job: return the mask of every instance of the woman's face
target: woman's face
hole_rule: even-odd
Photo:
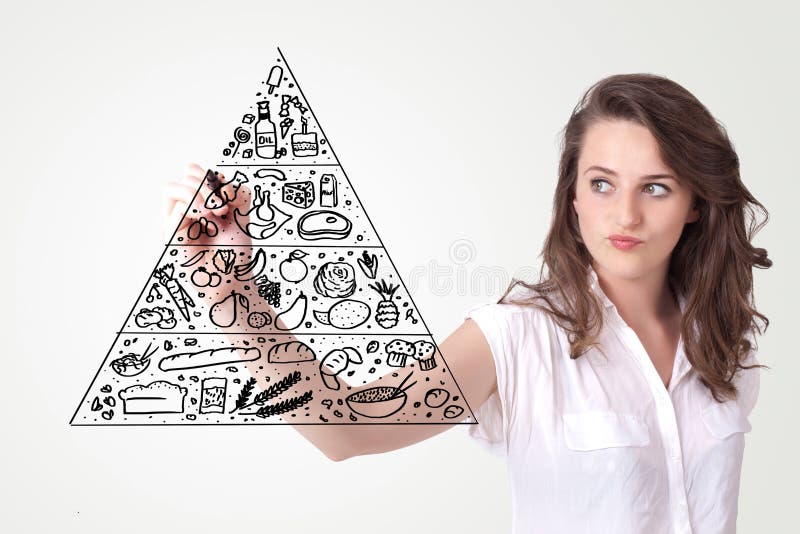
[[[684,224],[698,220],[699,212],[693,208],[694,197],[691,191],[677,181],[677,175],[664,164],[659,155],[657,142],[647,128],[632,122],[618,120],[597,122],[587,130],[578,163],[578,172],[573,203],[577,214],[581,236],[595,263],[595,268],[619,278],[633,279],[657,272],[666,275],[671,254],[681,235]],[[639,239],[641,243],[626,249],[617,248],[610,236],[619,234]],[[672,175],[675,179],[664,176],[655,177],[649,175]]]

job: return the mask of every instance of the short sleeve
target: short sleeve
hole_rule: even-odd
[[[760,368],[738,369],[735,382],[738,392],[738,402],[746,416],[749,416],[755,405],[758,397],[760,386]],[[753,347],[742,365],[755,365],[760,363],[757,358],[755,349]]]
[[[464,318],[472,319],[480,328],[491,350],[495,365],[497,378],[497,392],[493,393],[481,406],[473,410],[477,423],[466,426],[468,435],[478,441],[481,446],[496,456],[507,456],[509,448],[509,414],[512,413],[513,400],[509,394],[510,388],[510,369],[514,367],[511,358],[513,351],[511,346],[510,329],[501,304],[485,303],[470,307],[465,313]],[[466,422],[473,422],[472,416]]]

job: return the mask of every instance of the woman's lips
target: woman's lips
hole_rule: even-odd
[[[642,243],[642,241],[632,237],[616,235],[617,234],[608,237],[614,247],[620,250],[629,250],[637,245]]]
[[[642,242],[629,241],[625,240],[617,240],[611,239],[611,243],[619,250],[629,250],[637,245]]]

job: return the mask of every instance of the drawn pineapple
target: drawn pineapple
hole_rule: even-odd
[[[399,284],[395,285],[387,284],[385,280],[381,279],[377,284],[367,284],[373,289],[380,294],[382,300],[378,304],[375,315],[375,319],[378,325],[386,329],[396,326],[399,318],[399,314],[397,306],[391,300],[395,291],[399,288]]]

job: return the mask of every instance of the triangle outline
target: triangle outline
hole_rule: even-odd
[[[195,192],[192,198],[192,202],[188,205],[181,219],[166,244],[153,270],[148,277],[137,298],[130,310],[121,329],[117,331],[114,341],[111,345],[102,363],[95,374],[81,401],[75,411],[70,421],[70,426],[188,426],[232,426],[255,425],[329,425],[349,424],[370,425],[403,424],[432,424],[436,425],[445,424],[455,425],[456,424],[478,424],[475,417],[474,413],[455,378],[431,333],[411,294],[408,290],[406,285],[380,236],[367,212],[366,208],[358,196],[356,189],[329,141],[329,140],[308,99],[303,91],[292,70],[279,47],[277,49],[280,58],[277,62],[282,62],[288,72],[289,76],[306,105],[323,140],[328,140],[327,147],[331,151],[331,155],[335,163],[325,164],[300,164],[292,163],[280,165],[271,165],[254,163],[248,166],[259,167],[277,167],[281,166],[292,167],[299,167],[303,166],[314,167],[331,167],[339,169],[347,182],[348,189],[353,195],[358,203],[360,211],[366,218],[368,224],[378,242],[378,245],[370,246],[348,244],[340,247],[346,249],[350,248],[365,249],[380,249],[386,257],[393,273],[395,273],[399,282],[398,286],[402,288],[411,306],[410,311],[416,310],[420,321],[424,330],[424,334],[396,334],[388,333],[384,334],[368,333],[363,334],[364,336],[389,335],[422,337],[430,341],[434,348],[433,355],[442,363],[443,367],[442,371],[445,372],[458,394],[454,393],[448,397],[455,399],[460,398],[466,410],[461,412],[456,420],[432,422],[420,421],[391,422],[373,421],[368,417],[363,417],[359,412],[358,422],[343,421],[339,422],[332,419],[322,423],[314,422],[305,422],[285,420],[280,416],[281,422],[261,421],[252,421],[244,422],[238,421],[233,423],[216,421],[217,422],[202,422],[195,419],[188,422],[185,421],[181,422],[116,422],[106,421],[93,423],[87,422],[75,422],[82,408],[89,403],[90,394],[97,383],[101,373],[107,366],[110,357],[113,350],[119,346],[120,337],[124,334],[133,334],[134,332],[126,331],[125,327],[129,324],[131,319],[134,315],[137,305],[141,302],[144,295],[153,280],[153,274],[163,263],[171,247],[189,247],[197,245],[186,243],[176,243],[176,238],[179,230],[188,216],[190,211],[207,180],[205,178],[200,186]],[[152,333],[157,334],[154,339],[163,336],[171,334],[185,334],[182,332],[151,332],[143,331],[138,334],[145,335]],[[222,336],[237,333],[204,332],[190,332],[184,333],[192,335],[205,334]],[[250,250],[255,251],[258,247],[260,249],[284,245],[259,245],[253,243]],[[358,392],[369,388],[358,386],[347,386],[348,390],[354,389]],[[246,165],[225,165],[220,162],[219,167],[246,167]],[[204,245],[209,248],[216,248],[236,245]],[[223,396],[223,407],[226,403],[226,396],[231,395],[224,389]],[[295,336],[295,329],[287,330],[287,335]],[[331,245],[318,245],[321,247],[335,247],[339,245],[335,243]],[[367,384],[371,387],[378,383],[378,379]],[[332,333],[319,333],[318,336],[335,335]],[[291,247],[302,246],[296,244],[290,244],[284,246]],[[431,405],[421,407],[421,411],[427,410]],[[102,409],[110,408],[103,402]],[[394,387],[397,393],[402,393],[398,387]],[[313,364],[320,363],[318,358]],[[227,415],[227,411],[223,410],[222,414]],[[398,397],[398,395],[394,395],[390,400]],[[133,385],[144,385],[138,382]],[[339,399],[339,405],[342,406],[341,399]],[[184,412],[182,403],[182,409],[181,414],[185,413]],[[350,412],[351,420],[354,414]],[[469,422],[463,421],[469,417]],[[207,392],[203,389],[203,396]],[[281,334],[272,333],[273,336]],[[95,397],[96,403],[99,397]],[[277,320],[277,309],[276,311],[276,322]],[[152,412],[160,414],[163,412]],[[320,364],[320,371],[323,366]],[[443,387],[446,382],[442,382]],[[232,392],[234,397],[236,392]],[[107,411],[113,411],[112,408]],[[199,415],[204,412],[200,411]],[[304,242],[303,246],[307,246]],[[320,372],[320,376],[324,373]],[[394,376],[398,376],[395,372]],[[204,398],[201,402],[205,402]]]

